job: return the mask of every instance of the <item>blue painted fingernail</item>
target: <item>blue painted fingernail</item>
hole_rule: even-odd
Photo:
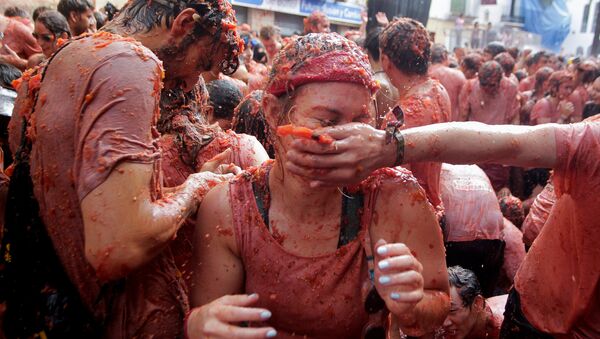
[[[273,314],[269,311],[262,311],[260,314],[260,318],[264,320],[269,319],[272,315]]]
[[[388,276],[382,276],[378,278],[379,282],[379,283],[384,284],[388,284],[391,280],[392,279]]]
[[[277,331],[273,329],[272,329],[268,331],[266,335],[267,338],[272,338],[276,336],[277,336]]]
[[[377,252],[379,255],[383,255],[387,254],[388,251],[386,247],[385,246],[381,246],[377,248]]]
[[[389,267],[390,265],[389,261],[385,260],[378,262],[378,267],[381,269],[385,269]]]
[[[400,299],[400,294],[396,292],[392,292],[390,295],[390,298],[394,300],[396,300]]]

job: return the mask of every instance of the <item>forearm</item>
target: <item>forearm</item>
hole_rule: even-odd
[[[431,161],[459,164],[485,163],[486,162],[526,167],[552,167],[556,160],[554,133],[555,125],[538,126],[534,127],[507,125],[497,126],[471,122],[464,123],[449,123],[432,125],[409,129],[402,131],[405,145],[404,158],[403,163]]]
[[[409,312],[399,315],[395,315],[399,327],[405,335],[416,337],[422,336],[428,333],[431,333],[441,326],[449,311],[450,307],[450,300],[447,293],[435,290],[425,290],[423,299],[416,305],[413,312]]]

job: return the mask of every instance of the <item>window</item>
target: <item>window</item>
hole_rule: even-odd
[[[586,4],[588,5],[585,5],[583,13],[582,22],[580,31],[581,33],[585,33],[587,30],[589,15],[590,8],[590,4]]]
[[[457,15],[464,14],[466,10],[466,0],[451,0],[451,13],[455,15]]]

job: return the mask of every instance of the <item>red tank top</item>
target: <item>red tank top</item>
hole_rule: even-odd
[[[366,256],[364,250],[365,231],[371,222],[370,203],[374,195],[365,194],[364,209],[367,213],[362,213],[359,232],[357,238],[338,248],[335,252],[315,257],[305,257],[290,253],[278,241],[276,235],[270,233],[258,207],[253,186],[268,184],[268,172],[272,166],[266,165],[253,172],[240,176],[230,183],[230,201],[236,240],[246,274],[245,293],[258,293],[261,297],[257,306],[269,309],[273,314],[268,324],[277,329],[279,338],[299,337],[324,338],[359,338],[369,315],[365,311],[366,286],[370,286]]]

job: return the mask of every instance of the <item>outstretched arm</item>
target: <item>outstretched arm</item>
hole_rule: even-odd
[[[556,160],[556,148],[554,132],[559,125],[550,124],[538,126],[490,125],[474,122],[457,122],[431,125],[406,129],[401,132],[404,139],[404,156],[401,163],[429,161],[463,164],[482,163],[486,162],[525,167],[554,167]],[[340,185],[353,184],[361,181],[377,168],[394,166],[397,159],[397,142],[386,143],[385,132],[364,124],[353,123],[336,127],[322,129],[318,133],[326,133],[336,140],[331,144],[325,145],[309,140],[295,140],[292,144],[292,149],[288,151],[286,166],[291,171],[312,180],[312,185]]]

